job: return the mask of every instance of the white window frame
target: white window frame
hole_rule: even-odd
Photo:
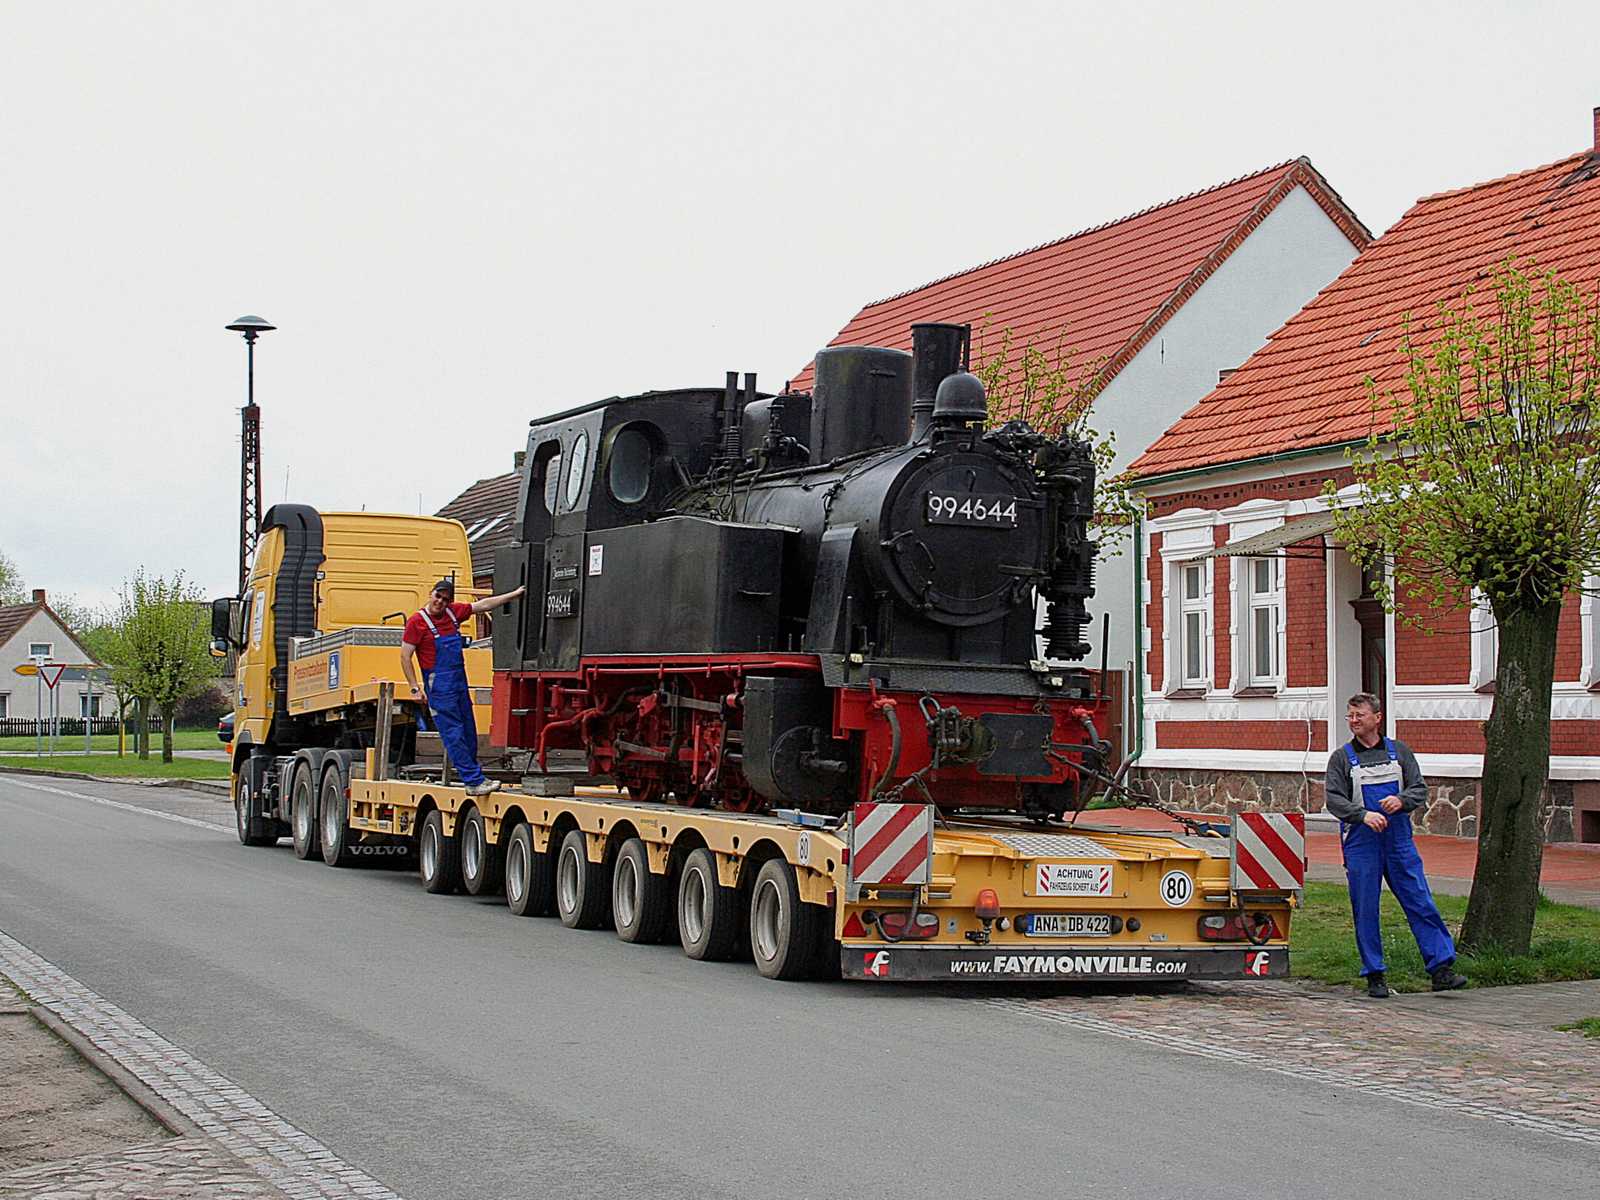
[[[1282,554],[1241,559],[1243,578],[1239,592],[1240,630],[1239,644],[1244,658],[1244,669],[1237,675],[1250,688],[1270,687],[1281,688],[1285,683],[1286,561]],[[1258,613],[1272,613],[1271,661],[1264,672],[1258,669],[1256,627]],[[1270,588],[1257,590],[1258,567],[1262,564],[1268,565]]]
[[[1484,594],[1474,587],[1471,594],[1471,608],[1469,614],[1469,630],[1471,658],[1471,686],[1478,691],[1488,689],[1496,680],[1498,665],[1498,627],[1491,604]]]
[[[10,692],[0,692],[0,719],[6,719],[10,717],[9,710]]]
[[[89,707],[90,693],[85,691],[79,693],[80,718],[90,718]],[[93,697],[95,711],[92,715],[93,719],[100,719],[100,709],[103,697],[102,693],[96,692]]]
[[[1582,633],[1580,681],[1585,688],[1592,690],[1600,690],[1600,575],[1592,575],[1584,579],[1579,599],[1579,610]]]
[[[1175,670],[1169,671],[1170,691],[1209,689],[1213,665],[1211,603],[1211,560],[1195,558],[1175,561],[1171,565],[1171,579],[1175,625]],[[1199,635],[1198,658],[1200,672],[1196,675],[1189,673],[1190,647],[1189,619],[1196,616]],[[1192,571],[1198,579],[1198,595],[1190,598],[1187,587]]]
[[[41,662],[53,660],[53,642],[30,642],[28,657],[33,660]],[[36,648],[43,647],[42,653]]]

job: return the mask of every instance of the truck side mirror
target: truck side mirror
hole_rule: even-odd
[[[217,641],[221,642],[225,651],[231,640],[231,621],[232,607],[236,601],[234,597],[215,598],[211,603],[211,634],[214,646]]]

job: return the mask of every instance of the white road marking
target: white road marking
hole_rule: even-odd
[[[231,827],[179,814],[165,812],[103,797],[38,783],[12,775],[0,776],[6,784],[30,790],[81,800],[117,809],[149,816],[214,832],[233,835],[235,831]]]

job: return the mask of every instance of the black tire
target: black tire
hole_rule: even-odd
[[[236,832],[242,845],[254,848],[274,846],[278,839],[276,833],[264,834],[253,831],[265,825],[269,828],[275,828],[275,824],[253,815],[246,788],[247,775],[241,762],[239,771],[234,777],[233,798],[236,815]]]
[[[444,833],[443,814],[435,808],[427,814],[418,835],[418,867],[424,889],[431,894],[451,894],[458,890],[460,883],[459,845],[456,839]]]
[[[348,823],[348,804],[342,772],[335,765],[324,771],[319,792],[319,836],[322,858],[327,865],[340,868],[352,866],[357,859],[351,848],[351,833]]]
[[[659,943],[665,938],[675,914],[669,876],[655,874],[650,870],[647,848],[641,839],[634,837],[626,841],[612,864],[612,910],[616,934],[625,942],[645,944]]]
[[[550,916],[554,910],[555,878],[554,855],[535,850],[531,826],[521,822],[516,826],[507,844],[505,856],[505,889],[508,907],[515,916]]]
[[[823,907],[801,903],[796,875],[792,866],[782,858],[772,858],[763,864],[752,886],[750,898],[750,947],[757,969],[767,979],[794,980],[812,977],[817,967],[820,914],[827,913]]]
[[[706,848],[699,848],[689,854],[679,875],[676,910],[680,939],[685,953],[693,959],[705,961],[726,961],[735,957],[739,950],[741,929],[739,896],[736,889],[723,886],[719,881],[714,856]]]
[[[457,835],[460,859],[462,885],[465,891],[472,896],[494,896],[501,891],[503,882],[502,861],[499,848],[488,839],[485,819],[477,806],[471,806],[460,818]]]
[[[290,795],[291,823],[291,835],[296,858],[309,860],[318,854],[320,846],[318,825],[317,788],[312,764],[303,759],[296,762],[292,773]]]
[[[570,928],[583,929],[598,929],[604,926],[609,916],[610,896],[610,869],[607,864],[590,862],[587,857],[586,838],[581,830],[569,830],[558,849],[556,868],[556,911],[563,924]]]

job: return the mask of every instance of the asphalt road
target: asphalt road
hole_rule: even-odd
[[[784,985],[762,980],[749,965],[695,964],[674,947],[628,947],[610,934],[570,932],[553,921],[512,918],[502,904],[425,895],[410,874],[298,862],[287,847],[249,851],[236,843],[225,806],[191,793],[75,781],[61,788],[215,821],[216,831],[28,788],[0,773],[0,928],[222,1073],[409,1200],[542,1196],[623,1198],[1064,1196],[1107,1197],[1592,1196],[1593,1150],[1535,1132],[1114,1038],[973,1002],[983,992],[855,984]]]

